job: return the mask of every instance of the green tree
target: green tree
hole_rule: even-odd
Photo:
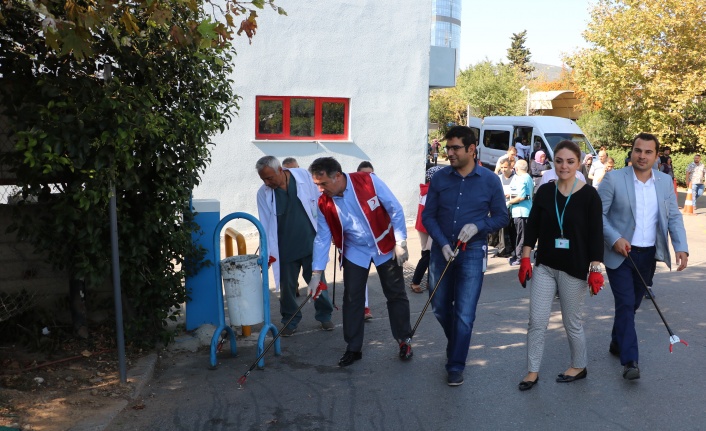
[[[526,96],[520,89],[524,83],[522,73],[513,66],[500,64],[494,64],[487,60],[469,67],[461,72],[457,80],[457,86],[461,99],[472,108],[473,115],[481,117],[496,115],[523,115],[525,110]]]
[[[624,143],[628,143],[632,138],[627,131],[627,121],[615,115],[610,111],[603,109],[592,111],[584,114],[577,120],[578,124],[595,147],[597,148],[601,146],[612,147],[618,147]]]
[[[529,49],[525,47],[527,34],[527,30],[523,30],[521,33],[513,33],[511,40],[511,45],[507,52],[507,57],[511,64],[520,70],[523,74],[528,75],[536,69],[530,64],[531,53]]]
[[[36,216],[17,218],[12,228],[44,254],[56,267],[66,269],[72,279],[84,281],[90,290],[110,277],[109,216],[110,183],[114,183],[117,194],[122,284],[126,300],[126,335],[133,341],[148,344],[170,335],[163,331],[164,323],[187,297],[183,284],[189,257],[199,257],[191,242],[191,234],[196,230],[188,204],[191,191],[200,181],[200,176],[210,160],[210,137],[225,129],[238,105],[229,77],[232,72],[231,33],[235,33],[232,16],[219,23],[206,13],[205,4],[195,1],[113,3],[36,2],[19,0],[4,3],[0,20],[0,99],[13,126],[14,151],[2,155],[2,163],[10,166],[23,195],[38,196]],[[254,11],[240,28],[252,37],[256,27]],[[231,2],[230,14],[244,12]],[[252,1],[255,6],[262,7],[265,1]]]
[[[442,136],[447,132],[449,123],[462,124],[466,124],[467,103],[461,98],[458,87],[435,90],[430,91],[429,106],[429,122],[438,124],[438,134]]]
[[[625,119],[628,137],[642,131],[654,132],[665,143],[677,149],[692,146],[696,141],[701,148],[706,149],[706,117],[703,110],[694,106],[702,104],[706,88],[706,33],[698,29],[706,28],[706,4],[701,0],[658,0],[649,2],[630,0],[600,0],[591,12],[591,21],[583,36],[592,46],[579,51],[568,59],[578,86],[584,92],[586,105],[592,109],[608,110],[612,116]]]

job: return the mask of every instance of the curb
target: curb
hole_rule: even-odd
[[[96,411],[96,414],[91,418],[86,419],[70,428],[70,431],[101,431],[107,428],[111,424],[113,420],[129,403],[139,397],[147,384],[151,381],[158,360],[158,356],[155,352],[148,355],[137,360],[136,364],[127,371],[128,384],[133,384],[133,390],[129,400],[122,400],[104,408]]]

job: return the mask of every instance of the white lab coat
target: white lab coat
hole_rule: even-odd
[[[263,184],[257,192],[257,203],[259,219],[265,231],[267,241],[268,255],[277,259],[272,265],[273,274],[276,285],[276,291],[278,292],[280,288],[280,268],[278,242],[278,230],[275,199],[273,189]],[[317,228],[318,200],[320,193],[311,176],[307,170],[300,168],[283,169],[290,172],[294,178],[297,185],[297,196],[301,202],[315,231]]]

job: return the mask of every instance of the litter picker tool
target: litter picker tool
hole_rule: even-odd
[[[249,375],[256,367],[258,362],[260,361],[275,342],[282,335],[282,330],[280,330],[265,348],[261,354],[257,358],[253,363],[245,374],[240,377],[237,381],[239,386],[238,389],[242,389],[243,385],[245,384],[246,380]],[[301,310],[308,301],[312,298],[312,294],[308,292],[308,294],[304,300],[298,308],[289,319],[283,326],[282,329],[286,328],[293,319]],[[317,290],[314,296],[317,297],[321,294],[322,291],[327,290],[326,283],[320,282],[317,288]]]
[[[334,244],[334,259],[333,280],[333,289],[332,287],[333,293],[332,304],[335,309],[337,310],[339,309],[335,302],[336,298],[336,269],[338,265],[338,260],[337,255],[338,249],[337,249]]]
[[[430,294],[428,299],[419,316],[412,330],[410,337],[405,341],[409,344],[415,333],[421,321],[431,302],[431,301],[451,263],[453,262],[460,248],[465,251],[466,243],[462,243],[458,241],[454,250],[452,256],[448,261],[437,282]]]
[[[671,354],[673,351],[673,345],[682,342],[686,347],[689,344],[686,341],[682,340],[676,335],[672,331],[659,307],[654,298],[654,295],[650,294],[648,287],[645,281],[632,258],[628,252],[628,257],[636,270],[650,299],[651,299],[654,305],[670,336],[670,344],[669,349]]]

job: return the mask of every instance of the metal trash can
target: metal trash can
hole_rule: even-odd
[[[261,273],[261,267],[258,263],[259,255],[238,255],[221,260],[221,272],[231,326],[255,325],[264,322],[264,310]]]

